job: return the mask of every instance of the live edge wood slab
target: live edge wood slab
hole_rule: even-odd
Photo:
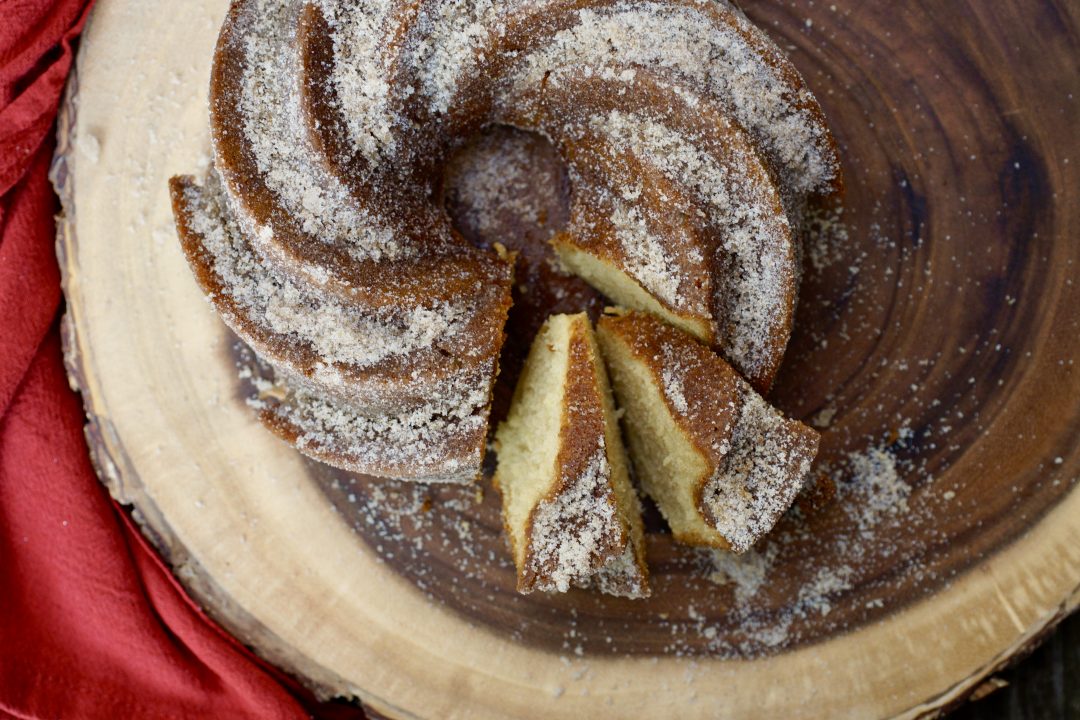
[[[132,512],[194,597],[233,634],[325,695],[351,696],[391,718],[572,717],[910,717],[934,713],[965,699],[987,676],[1027,649],[1080,603],[1080,373],[1073,360],[1080,356],[1080,199],[1080,6],[1065,2],[745,2],[745,10],[787,49],[824,105],[843,149],[848,188],[842,215],[833,213],[811,238],[795,336],[772,400],[824,432],[818,485],[830,489],[789,517],[759,554],[760,587],[718,580],[714,559],[674,545],[654,521],[648,543],[655,595],[649,601],[622,601],[577,591],[561,597],[517,596],[491,488],[425,489],[348,476],[306,461],[263,429],[246,405],[245,356],[196,289],[175,239],[165,184],[169,175],[204,169],[209,161],[205,100],[211,52],[226,1],[100,0],[86,33],[62,117],[54,179],[64,201],[57,246],[69,305],[64,327],[70,378],[85,400],[90,448],[103,482]]]

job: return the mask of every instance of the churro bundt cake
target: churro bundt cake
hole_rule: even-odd
[[[567,165],[572,185],[572,220],[555,244],[564,263],[618,303],[654,313],[717,349],[759,390],[770,385],[790,333],[798,270],[796,230],[806,196],[834,191],[840,183],[836,149],[817,103],[785,55],[726,0],[233,0],[217,45],[209,94],[214,166],[201,186],[192,177],[173,180],[172,194],[182,245],[199,282],[227,323],[274,368],[280,388],[262,411],[265,424],[309,455],[349,470],[402,479],[467,482],[479,475],[512,278],[513,257],[471,246],[452,228],[438,199],[441,168],[452,150],[494,122],[538,132],[550,139]]]
[[[588,316],[583,314],[551,316],[535,338],[514,394],[509,415],[496,432],[497,467],[493,482],[502,494],[504,522],[518,573],[518,590],[565,591],[572,585],[597,588],[614,596],[641,597],[649,595],[640,505],[630,479],[606,372]]]
[[[656,501],[676,540],[687,544],[716,546],[743,553],[772,528],[800,491],[818,449],[819,433],[797,421],[787,419],[769,405],[722,358],[687,335],[647,314],[615,311],[600,318],[597,333],[621,410],[630,454],[642,489]]]

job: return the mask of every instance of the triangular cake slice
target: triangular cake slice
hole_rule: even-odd
[[[766,403],[728,363],[689,336],[645,313],[611,311],[599,321],[597,334],[623,416],[629,451],[643,489],[654,499],[679,543],[714,546],[742,553],[770,531],[800,491],[818,449],[819,433],[797,421],[788,419]]]
[[[551,316],[535,338],[514,395],[508,417],[499,427],[496,436],[498,463],[494,482],[502,495],[504,520],[518,574],[518,590],[527,593],[535,590],[565,592],[572,585],[597,588],[606,593],[628,597],[643,597],[649,594],[639,499],[631,485],[606,372],[588,316],[580,314]]]

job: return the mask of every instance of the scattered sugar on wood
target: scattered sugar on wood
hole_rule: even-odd
[[[828,205],[816,205],[809,210],[805,217],[804,244],[807,258],[813,270],[820,271],[845,260],[850,238],[850,230],[843,220],[844,210],[843,205],[832,204]]]
[[[849,499],[845,506],[861,531],[868,531],[876,526],[887,516],[899,515],[908,512],[907,500],[912,488],[901,479],[897,469],[895,456],[881,447],[870,447],[862,452],[848,455],[848,465],[852,475],[848,489]]]
[[[718,654],[753,654],[783,645],[796,639],[794,624],[807,618],[828,616],[846,592],[857,583],[856,563],[861,556],[859,543],[871,539],[875,531],[893,521],[910,521],[908,501],[911,489],[900,473],[896,456],[882,444],[872,444],[864,449],[846,454],[838,464],[829,470],[839,481],[842,497],[837,501],[852,524],[851,532],[841,531],[830,537],[819,537],[819,552],[830,546],[837,548],[836,557],[851,557],[851,562],[818,568],[793,591],[795,600],[772,621],[765,621],[760,617],[761,594],[773,584],[786,581],[775,573],[776,564],[786,548],[805,539],[806,528],[801,524],[798,510],[793,510],[788,518],[797,521],[776,533],[742,556],[718,549],[707,554],[704,565],[710,581],[732,589],[732,604],[729,611],[734,613],[744,634],[735,646],[728,645],[729,640],[716,638],[716,633],[707,633],[708,623],[700,623],[698,629]],[[790,565],[784,564],[784,572],[790,572]]]
[[[736,604],[742,605],[751,600],[757,593],[765,581],[778,551],[777,546],[767,543],[763,549],[752,549],[740,556],[725,550],[714,550],[712,559],[713,570],[708,577],[714,583],[723,585],[729,583],[734,584]]]

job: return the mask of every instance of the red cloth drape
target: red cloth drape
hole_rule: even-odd
[[[54,145],[54,118],[73,57],[72,45],[89,11],[89,0],[0,0],[0,717],[33,718],[305,718],[310,714],[359,717],[357,710],[319,706],[212,623],[186,595],[125,514],[111,500],[93,474],[82,432],[83,415],[79,399],[68,388],[62,362],[57,322],[62,300],[54,249],[56,200],[47,176]]]

